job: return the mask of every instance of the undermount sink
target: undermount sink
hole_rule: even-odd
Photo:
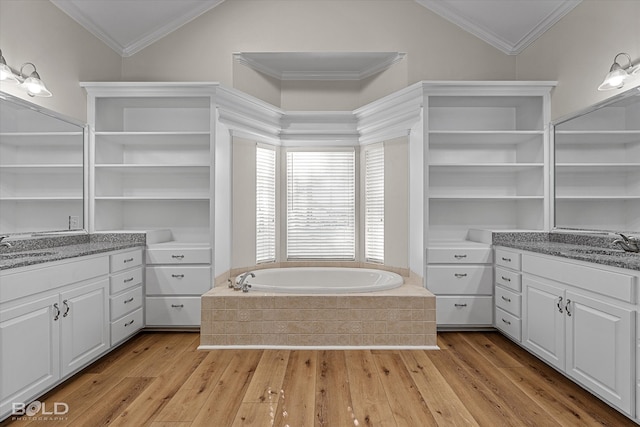
[[[47,256],[55,254],[55,252],[49,251],[45,251],[41,252],[24,252],[4,253],[0,253],[0,259],[13,259],[30,257],[34,257]]]

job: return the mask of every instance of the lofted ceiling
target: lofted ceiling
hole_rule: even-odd
[[[54,4],[122,56],[130,56],[146,47],[202,14],[214,8],[225,0],[49,0]],[[414,0],[418,3],[457,25],[507,54],[514,55],[519,53],[577,5],[582,0]]]

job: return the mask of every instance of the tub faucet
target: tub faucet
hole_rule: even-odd
[[[4,239],[8,237],[8,236],[4,235],[6,236],[0,236],[0,247],[12,248],[10,247],[12,247],[11,243],[3,241]]]
[[[236,285],[232,287],[235,290],[242,290],[242,292],[248,292],[248,290],[251,286],[250,284],[246,283],[246,279],[250,276],[250,277],[255,278],[255,274],[252,272],[246,272],[239,276],[239,277],[236,281]]]
[[[612,243],[618,244],[624,251],[629,252],[640,252],[640,240],[634,236],[629,237],[619,232],[621,239],[617,239]]]

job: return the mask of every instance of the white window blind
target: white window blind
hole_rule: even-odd
[[[355,151],[287,151],[287,259],[328,259],[355,260]]]
[[[365,260],[371,262],[384,263],[384,150],[383,145],[365,150]]]
[[[256,150],[256,263],[274,262],[276,259],[276,154],[274,150],[257,147]]]

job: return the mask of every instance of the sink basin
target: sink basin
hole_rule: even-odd
[[[0,253],[0,259],[13,259],[31,257],[36,257],[47,256],[55,254],[55,252],[49,251],[45,251],[41,252],[24,252],[4,253]]]

